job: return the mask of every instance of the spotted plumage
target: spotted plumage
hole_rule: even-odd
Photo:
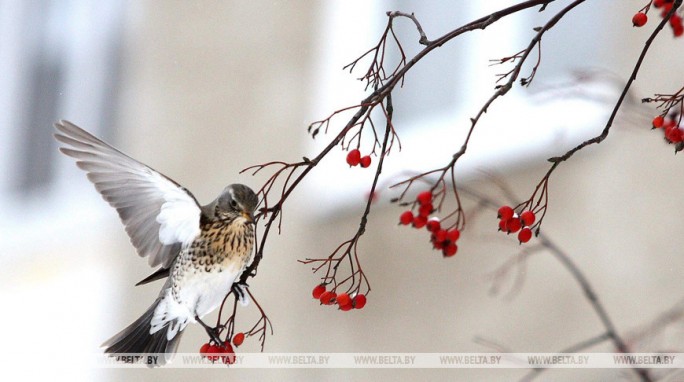
[[[78,167],[86,171],[88,178],[107,202],[116,209],[139,255],[148,258],[151,266],[160,266],[156,271],[137,285],[168,277],[157,299],[141,317],[103,344],[106,353],[114,354],[129,353],[162,355],[156,358],[158,365],[168,362],[176,350],[181,335],[187,324],[194,322],[216,309],[252,260],[254,240],[253,213],[258,202],[257,196],[249,187],[239,184],[228,185],[214,201],[202,207],[187,189],[162,174],[126,155],[96,137],[67,121],[56,123],[56,139],[64,144],[60,151],[76,159]]]

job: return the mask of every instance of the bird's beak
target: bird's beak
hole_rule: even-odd
[[[254,218],[253,214],[252,214],[248,212],[244,211],[240,214],[250,223],[254,223]]]

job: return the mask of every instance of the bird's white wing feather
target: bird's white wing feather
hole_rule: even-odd
[[[61,121],[54,126],[59,131],[55,135],[56,139],[64,144],[59,151],[76,159],[78,167],[86,171],[88,178],[106,201],[116,209],[134,246],[141,257],[148,257],[149,265],[169,267],[182,245],[190,243],[200,232],[200,221],[201,209],[193,195],[187,190],[162,174],[126,155],[89,133],[67,121]]]

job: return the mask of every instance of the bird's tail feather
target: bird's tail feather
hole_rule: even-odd
[[[129,363],[140,361],[147,363],[149,367],[165,365],[173,356],[178,346],[182,331],[180,331],[170,340],[167,339],[167,330],[162,329],[150,335],[151,323],[155,310],[162,299],[157,299],[143,315],[127,327],[100,345],[105,348],[104,352],[113,356],[117,356],[119,360]],[[122,354],[134,354],[142,356],[140,357],[123,357]]]

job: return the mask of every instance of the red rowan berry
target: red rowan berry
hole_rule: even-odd
[[[423,227],[427,224],[427,217],[423,216],[417,216],[413,221],[413,227],[417,229],[419,229]]]
[[[336,303],[340,306],[351,304],[351,300],[350,296],[346,293],[340,293],[336,298]]]
[[[509,206],[503,206],[499,208],[498,213],[498,217],[503,220],[507,220],[512,218],[514,214],[514,209]]]
[[[664,124],[664,117],[662,116],[657,116],[653,119],[652,124],[653,128],[661,128]]]
[[[321,304],[328,305],[332,304],[332,301],[336,296],[335,292],[327,291],[323,293],[322,294],[319,299],[321,303]]]
[[[676,126],[672,126],[665,129],[665,137],[668,141],[672,143],[676,143],[681,142],[684,138],[684,137],[681,130]]]
[[[444,248],[445,244],[445,242],[444,241],[440,241],[432,240],[434,250],[435,249],[441,250]]]
[[[405,225],[411,224],[414,220],[414,216],[412,212],[413,211],[404,211],[400,216],[400,224]]]
[[[454,256],[456,253],[458,248],[456,244],[452,243],[450,243],[444,248],[443,249],[443,256],[448,257]]]
[[[641,27],[647,23],[648,18],[646,14],[641,12],[638,12],[633,16],[632,21],[634,27]]]
[[[422,205],[428,204],[431,203],[432,199],[432,195],[431,191],[423,191],[417,195],[416,200]]]
[[[532,236],[532,232],[530,228],[528,227],[524,227],[518,234],[518,239],[520,243],[524,243],[528,242],[531,238]]]
[[[228,354],[227,356],[221,356],[221,361],[225,364],[233,364],[235,361],[235,355],[234,350],[230,344],[230,343],[226,342],[224,347],[219,349],[221,349],[219,353]]]
[[[419,208],[419,215],[427,218],[432,212],[433,210],[433,205],[430,203],[426,203],[428,204],[422,204]]]
[[[459,239],[460,235],[460,231],[459,230],[454,228],[454,229],[448,231],[447,235],[447,239],[451,241],[451,242],[455,242]]]
[[[202,345],[199,351],[199,353],[203,356],[207,354],[209,349],[210,345],[209,343],[206,343]]]
[[[348,311],[354,308],[353,307],[351,303],[345,305],[341,305],[340,304],[339,309],[343,311]]]
[[[215,345],[210,345],[206,351],[207,357],[207,359],[213,362],[218,361],[219,357],[212,354],[217,354],[221,353],[221,348]]]
[[[244,341],[245,337],[244,333],[240,332],[236,334],[235,334],[232,341],[233,343],[236,347],[241,345]]]
[[[350,151],[349,151],[346,158],[346,162],[351,166],[356,166],[360,163],[361,157],[360,151],[358,149],[354,149]]]
[[[512,218],[506,221],[506,232],[509,233],[515,233],[520,230],[521,226],[521,222],[519,218]]]
[[[361,157],[359,161],[360,165],[362,168],[366,168],[370,166],[371,162],[371,157],[368,155]]]
[[[670,26],[672,27],[674,36],[677,37],[681,36],[684,32],[684,26],[682,20],[682,19],[679,15],[675,14],[670,18],[669,23],[670,21]]]
[[[509,219],[500,219],[498,226],[500,232],[501,231],[507,232],[507,223]]]
[[[353,307],[356,309],[362,309],[365,305],[367,300],[365,295],[363,294],[358,294],[353,298],[352,303]]]
[[[536,219],[534,212],[530,211],[523,211],[525,212],[521,213],[520,218],[522,222],[525,226],[532,226]]]
[[[313,298],[315,299],[319,299],[321,296],[326,290],[326,286],[323,284],[319,284],[313,289],[312,294]]]
[[[673,33],[675,37],[679,37],[683,35],[684,33],[684,26],[680,24],[681,25],[673,26]]]
[[[435,232],[440,230],[441,229],[441,225],[439,220],[435,218],[433,218],[428,221],[426,225],[427,230],[434,233]]]
[[[441,229],[434,233],[434,242],[443,242],[447,240],[447,232],[448,231]]]

